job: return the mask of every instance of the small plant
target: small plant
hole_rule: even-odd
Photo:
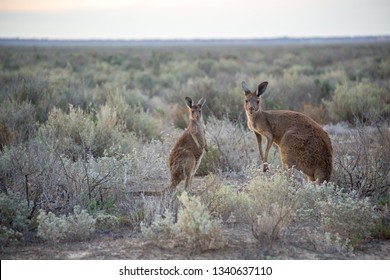
[[[204,204],[203,205],[198,197],[190,197],[185,191],[178,198],[181,204],[181,207],[178,213],[177,230],[182,237],[187,241],[191,248],[196,249],[205,250],[214,249],[223,246],[223,239],[221,233],[221,226],[220,221],[211,219],[210,215]]]
[[[104,231],[114,231],[118,229],[119,225],[119,219],[115,216],[107,214],[102,213],[98,213],[96,216],[96,229]]]
[[[297,204],[297,210],[295,214],[294,221],[302,227],[308,227],[317,232],[316,236],[323,236],[327,233],[327,237],[330,241],[326,243],[330,245],[332,240],[338,244],[343,244],[348,247],[356,245],[362,240],[370,236],[372,230],[378,218],[374,205],[366,198],[361,198],[355,191],[347,192],[341,188],[329,183],[317,185],[306,183],[301,188],[297,189],[295,193]],[[323,243],[322,241],[316,243]]]
[[[172,213],[168,210],[163,214],[165,215],[156,215],[152,223],[149,227],[143,222],[141,222],[141,231],[143,235],[147,238],[152,239],[166,240],[172,238],[174,238],[176,234],[175,224],[175,219]]]
[[[51,212],[47,213],[43,210],[41,210],[37,218],[38,224],[38,229],[37,236],[41,238],[52,242],[69,241],[79,241],[88,239],[95,230],[96,220],[85,211],[87,210],[81,210],[80,207],[76,206],[73,213],[67,216],[63,215],[57,217],[54,213]]]
[[[370,233],[373,228],[378,217],[377,216],[373,206],[367,198],[359,199],[355,192],[345,193],[338,189],[333,196],[328,197],[324,200],[317,203],[321,214],[320,223],[321,221],[321,229],[325,232],[337,233],[341,237],[354,243],[370,236]]]
[[[291,189],[295,181],[291,178],[282,172],[278,172],[268,178],[263,176],[255,178],[250,184],[248,191],[253,200],[251,204],[250,213],[252,232],[255,238],[261,242],[265,242],[267,246],[272,247],[273,242],[282,236],[283,231],[285,231],[291,222],[296,208],[296,203],[295,199],[291,194]]]
[[[23,241],[24,235],[20,232],[2,225],[0,225],[0,248],[1,248],[4,246],[12,245],[17,244]]]
[[[208,211],[205,206],[198,197],[191,197],[184,191],[178,198],[181,203],[177,217],[177,223],[175,223],[173,214],[168,209],[164,215],[156,215],[150,226],[146,226],[146,223],[142,222],[141,225],[141,230],[144,236],[153,240],[163,240],[164,243],[168,243],[173,240],[180,243],[183,247],[187,247],[193,250],[200,250],[202,251],[219,248],[224,245],[224,241],[220,231],[221,227],[220,222],[212,219]]]
[[[22,241],[24,237],[23,234],[28,228],[30,221],[28,218],[31,212],[32,207],[19,193],[9,192],[8,194],[0,193],[0,246],[5,245],[13,244],[19,241]]]

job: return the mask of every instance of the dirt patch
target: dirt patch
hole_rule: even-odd
[[[259,244],[251,235],[250,231],[240,228],[224,228],[224,236],[226,236],[226,245],[221,249],[202,252],[190,251],[179,244],[174,240],[167,240],[155,242],[146,240],[137,233],[126,231],[114,234],[96,234],[90,241],[53,244],[38,242],[27,244],[2,248],[0,255],[0,259],[4,260],[7,259],[76,260],[90,259],[94,260],[107,259],[113,260],[142,259],[148,260],[153,259],[165,260],[170,259],[178,259],[182,260],[195,259],[239,259],[243,260],[248,259],[295,259],[299,260],[318,259],[335,259],[390,260],[390,240],[382,241],[368,241],[360,246],[353,252],[337,252],[329,253],[319,252],[294,244],[275,242],[271,248],[263,244]]]

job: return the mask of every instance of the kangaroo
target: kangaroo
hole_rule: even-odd
[[[187,128],[179,138],[172,149],[168,159],[170,171],[170,184],[168,188],[172,190],[182,181],[185,179],[185,191],[191,191],[191,185],[192,179],[198,168],[206,148],[205,131],[204,125],[202,121],[202,109],[206,101],[206,99],[202,97],[195,105],[191,98],[187,97],[185,98],[188,109],[189,123]]]
[[[248,87],[244,80],[241,84],[245,94],[244,102],[244,106],[247,118],[247,123],[248,127],[256,136],[261,161],[263,162],[263,172],[268,171],[268,154],[273,142],[277,145],[279,149],[280,156],[283,166],[288,167],[294,167],[304,173],[307,177],[308,181],[315,181],[320,184],[325,181],[329,181],[332,171],[332,155],[333,151],[331,141],[327,133],[313,120],[307,116],[298,112],[283,110],[277,110],[265,111],[261,110],[260,96],[264,93],[268,85],[266,81],[259,84],[256,91],[252,92]],[[266,138],[266,147],[264,155],[262,148],[262,135]]]
[[[202,97],[195,105],[191,98],[187,97],[185,99],[188,109],[189,123],[186,129],[173,146],[168,158],[168,162],[170,173],[170,182],[162,190],[156,191],[146,191],[132,192],[135,194],[141,194],[145,196],[160,196],[168,191],[169,193],[173,191],[179,183],[185,179],[185,189],[187,192],[191,192],[191,185],[192,179],[200,164],[204,153],[207,148],[205,137],[205,128],[202,119],[202,109],[206,101],[206,99]]]

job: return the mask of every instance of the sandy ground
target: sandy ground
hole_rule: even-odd
[[[121,233],[109,234],[95,234],[91,240],[81,242],[77,242],[53,244],[38,242],[31,242],[28,244],[2,248],[0,255],[0,259],[40,259],[47,260],[90,259],[94,260],[107,259],[111,260],[142,259],[146,260],[155,259],[163,260],[170,259],[178,259],[182,260],[195,259],[239,259],[243,260],[248,259],[294,259],[298,260],[319,259],[350,259],[373,260],[383,259],[390,260],[390,240],[384,241],[368,241],[360,246],[353,252],[336,252],[328,253],[320,252],[292,244],[278,242],[274,242],[272,248],[259,244],[251,235],[249,231],[241,228],[231,228],[227,229],[223,229],[223,233],[226,238],[226,244],[223,248],[204,252],[190,251],[174,240],[160,240],[156,242],[146,240],[139,235],[131,232],[122,231]]]

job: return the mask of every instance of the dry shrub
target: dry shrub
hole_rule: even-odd
[[[210,158],[214,160],[214,171],[220,170],[227,171],[241,171],[243,168],[259,158],[257,154],[257,146],[255,143],[254,136],[249,132],[244,130],[244,129],[241,125],[232,123],[226,119],[222,120],[219,120],[215,118],[211,118],[207,123],[206,130],[206,140],[211,152],[213,154]]]
[[[254,237],[261,242],[264,242],[267,246],[271,246],[274,241],[282,237],[282,235],[289,225],[292,222],[296,207],[296,203],[294,198],[290,193],[295,182],[289,176],[282,172],[280,172],[268,177],[263,176],[253,179],[248,188],[248,192],[252,200],[251,207],[249,210],[251,214],[251,219],[250,221]]]
[[[375,205],[366,198],[362,198],[354,191],[348,192],[344,189],[336,186],[330,183],[326,183],[319,185],[309,183],[305,183],[294,192],[297,204],[297,209],[294,218],[295,226],[298,230],[294,238],[308,240],[317,247],[343,251],[348,250],[353,246],[370,236],[372,229],[379,218],[375,209]],[[304,229],[306,236],[302,234],[302,229]]]
[[[37,218],[38,224],[37,236],[41,238],[52,242],[71,241],[79,241],[88,239],[95,230],[96,220],[85,211],[87,210],[82,210],[77,205],[74,209],[73,214],[57,216],[51,212],[47,213],[45,211],[41,210]]]
[[[361,121],[374,120],[379,117],[387,117],[390,113],[390,105],[386,101],[389,91],[388,87],[378,85],[368,80],[364,80],[356,83],[351,82],[337,85],[331,100],[323,101],[325,106],[328,111],[330,116],[333,121],[338,122],[347,121],[353,123],[357,120]]]
[[[150,239],[159,240],[159,244],[162,245],[161,240],[166,244],[169,244],[174,239],[177,246],[181,246],[193,250],[198,250],[203,251],[220,248],[224,246],[224,240],[221,234],[221,225],[219,220],[213,220],[205,205],[201,202],[200,198],[194,196],[190,197],[185,191],[178,198],[180,205],[177,217],[177,222],[175,223],[174,215],[169,211],[165,211],[164,215],[156,215],[150,226],[148,226],[144,223],[141,224],[141,229],[145,237]]]
[[[336,184],[350,190],[354,190],[361,196],[368,196],[376,200],[383,199],[390,196],[390,132],[389,128],[383,125],[378,125],[374,127],[359,125],[355,129],[351,129],[338,136],[334,137],[334,169],[332,179]]]

